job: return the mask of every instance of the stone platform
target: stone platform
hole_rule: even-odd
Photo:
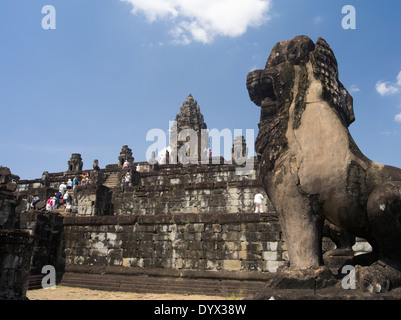
[[[75,266],[70,266],[66,271],[62,278],[60,284],[65,286],[87,288],[101,290],[143,293],[196,294],[228,297],[233,296],[243,298],[258,293],[265,285],[266,281],[272,274],[266,274],[251,272],[239,274],[235,272],[195,271],[189,270],[153,269],[117,267],[95,267],[89,266],[85,267]]]

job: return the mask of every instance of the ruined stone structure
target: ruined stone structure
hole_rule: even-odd
[[[83,164],[81,156],[81,154],[75,153],[76,154],[72,154],[71,158],[68,162],[68,172],[81,172],[82,170]]]
[[[118,158],[118,165],[119,167],[123,167],[124,163],[127,162],[128,162],[129,166],[133,166],[132,165],[134,161],[134,158],[132,153],[132,149],[129,148],[128,145],[124,145],[121,150],[120,155]]]
[[[256,166],[245,175],[236,174],[240,164],[225,164],[224,160],[204,162],[194,164],[133,162],[132,149],[124,145],[121,152],[116,158],[117,163],[100,168],[97,161],[91,170],[85,170],[89,175],[89,183],[75,188],[71,193],[73,197],[72,210],[56,216],[45,211],[44,202],[56,193],[60,185],[76,175],[81,178],[82,171],[70,170],[63,172],[46,174],[47,184],[43,184],[41,179],[19,181],[17,189],[20,201],[16,211],[21,217],[20,227],[36,237],[31,267],[30,288],[40,287],[41,269],[44,265],[54,265],[57,271],[58,282],[65,285],[110,290],[142,292],[166,292],[215,294],[245,296],[259,292],[281,267],[288,263],[287,244],[273,206],[265,193],[264,213],[254,214],[254,196],[262,184],[257,171],[258,161],[254,159]],[[198,132],[207,126],[194,99],[190,95],[176,117],[178,133],[187,128]],[[249,160],[244,137],[237,137],[233,143],[233,149]],[[362,239],[357,239],[350,251],[360,253],[370,251],[370,246]],[[39,196],[42,201],[35,212],[30,209],[30,202],[34,196]],[[343,260],[330,256],[328,262],[335,272]],[[324,238],[322,242],[323,251],[337,248],[330,239]],[[132,176],[131,183],[127,186],[123,180],[127,171]],[[129,168],[121,167],[126,159],[131,163]],[[190,120],[193,115],[196,121]]]
[[[275,44],[264,69],[248,73],[247,86],[251,100],[261,108],[260,129],[256,142],[256,150],[260,164],[260,175],[265,189],[279,216],[290,259],[290,269],[283,271],[283,278],[312,278],[323,286],[332,282],[333,278],[327,267],[323,266],[322,247],[322,229],[325,220],[354,236],[365,238],[373,248],[373,253],[348,263],[356,266],[357,286],[364,291],[375,292],[386,292],[401,285],[401,191],[401,169],[375,163],[364,156],[350,135],[347,127],[355,120],[352,98],[339,79],[337,62],[333,52],[325,40],[319,38],[316,43],[304,35]],[[362,258],[369,267],[359,267]]]
[[[40,276],[40,264],[56,265],[62,284],[104,289],[143,291],[219,294],[249,294],[255,292],[286,260],[285,246],[273,207],[266,197],[264,204],[266,214],[254,214],[253,198],[257,189],[261,187],[255,168],[246,175],[236,175],[237,164],[224,164],[224,159],[214,164],[210,161],[205,164],[198,163],[199,148],[195,152],[197,164],[168,163],[151,165],[147,162],[133,162],[132,150],[124,145],[116,163],[100,168],[97,163],[93,170],[84,170],[89,176],[89,183],[75,188],[71,193],[73,197],[72,211],[55,217],[44,210],[32,212],[29,207],[33,196],[39,196],[43,202],[57,191],[60,185],[76,175],[81,178],[82,171],[75,170],[57,173],[47,173],[48,185],[44,186],[40,179],[19,181],[18,190],[21,201],[16,211],[21,215],[22,227],[41,239],[34,254],[31,275],[32,286],[37,287]],[[207,126],[195,100],[189,95],[176,118],[178,136],[184,129],[191,129],[198,134]],[[128,171],[132,176],[131,182],[127,187],[123,178]],[[126,159],[130,162],[129,168],[121,167]],[[51,240],[44,240],[51,235]]]
[[[309,121],[317,125],[325,119],[322,114],[316,122],[310,109],[318,108],[327,113],[327,105],[316,99],[320,82],[324,84],[321,93],[345,129],[353,120],[351,98],[339,82],[334,56],[326,43],[321,39],[315,44],[304,36],[277,45],[267,63],[267,69],[250,73],[247,84],[251,99],[262,107],[260,129],[256,143],[257,159],[249,155],[244,137],[235,137],[232,148],[233,159],[252,160],[255,166],[242,175],[236,170],[245,166],[239,161],[229,165],[222,157],[215,161],[200,161],[208,156],[209,140],[206,123],[197,103],[191,95],[186,99],[172,127],[170,146],[166,161],[134,162],[132,149],[124,145],[114,164],[100,168],[98,160],[93,161],[93,169],[85,169],[89,181],[69,191],[73,197],[72,210],[55,215],[45,211],[45,201],[59,190],[59,185],[76,176],[81,179],[83,164],[80,154],[72,154],[66,172],[44,173],[41,179],[12,181],[10,174],[1,183],[1,191],[14,192],[11,198],[0,192],[0,218],[3,225],[18,222],[19,231],[12,236],[0,232],[0,293],[5,292],[0,298],[24,298],[30,268],[30,288],[40,288],[42,266],[51,265],[57,269],[57,282],[63,285],[121,291],[250,296],[262,299],[271,297],[264,293],[266,285],[276,288],[295,286],[312,289],[312,298],[316,298],[316,289],[339,282],[334,278],[341,266],[354,256],[370,252],[373,248],[362,237],[367,236],[374,248],[389,250],[399,243],[380,245],[367,233],[345,232],[342,227],[354,224],[364,227],[363,223],[380,216],[377,207],[378,199],[385,204],[384,210],[390,214],[397,204],[397,182],[376,191],[368,198],[366,190],[373,191],[361,177],[375,178],[377,165],[362,157],[348,133],[340,137],[346,138],[354,156],[359,155],[344,172],[348,178],[345,187],[350,196],[340,203],[350,203],[354,196],[360,196],[355,208],[371,208],[371,217],[356,222],[344,215],[324,216],[320,211],[329,201],[322,201],[324,194],[314,191],[326,181],[330,182],[331,176],[322,181],[314,174],[336,169],[328,151],[320,152],[321,162],[310,166],[314,162],[308,156],[314,148],[306,149],[306,154],[290,153],[294,132],[305,131]],[[307,135],[300,140],[315,143],[334,140],[336,147],[341,139],[335,135],[327,137],[322,129],[317,135]],[[254,213],[254,194],[265,186],[264,213]],[[395,285],[394,281],[386,283],[369,281],[376,292],[379,284],[388,289]],[[398,170],[380,166],[382,177]],[[30,205],[34,196],[42,200],[33,211]],[[124,182],[127,172],[131,178],[129,183]],[[17,260],[9,252],[20,255]],[[125,160],[129,163],[128,168],[123,167]],[[293,269],[287,274],[289,264]]]

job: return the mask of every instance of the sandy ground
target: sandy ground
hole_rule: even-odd
[[[57,286],[56,289],[46,289],[28,290],[27,294],[27,298],[31,300],[232,300],[232,297],[213,296],[195,295],[162,294],[156,294],[150,293],[144,294],[140,293],[120,292],[104,291],[62,286]]]

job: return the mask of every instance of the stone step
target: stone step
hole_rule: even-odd
[[[103,185],[109,188],[113,188],[117,186],[119,181],[118,176],[118,174],[111,174],[106,180]]]
[[[42,289],[42,280],[44,276],[45,275],[30,275],[29,277],[28,290]]]
[[[230,280],[208,279],[196,279],[169,277],[149,277],[139,276],[119,275],[103,274],[105,275],[93,274],[67,273],[62,277],[61,285],[73,287],[79,287],[99,290],[132,292],[141,293],[166,293],[189,294],[218,295],[228,297],[233,295],[237,297],[241,296],[243,297],[252,295],[265,286],[265,282],[259,281],[246,281]]]

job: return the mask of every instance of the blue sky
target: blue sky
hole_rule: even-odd
[[[260,110],[249,99],[246,87],[246,76],[249,71],[263,68],[274,43],[302,34],[309,35],[315,42],[319,36],[326,39],[334,51],[339,62],[340,80],[353,95],[356,121],[349,129],[361,150],[371,159],[378,162],[401,167],[401,5],[400,1],[306,0],[213,0],[69,0],[0,0],[0,104],[1,112],[0,143],[0,165],[6,166],[23,179],[38,179],[43,171],[56,172],[65,171],[72,153],[81,153],[85,169],[92,169],[93,159],[98,159],[101,168],[116,162],[122,146],[127,145],[132,148],[135,161],[146,161],[146,149],[154,142],[145,140],[147,132],[154,128],[167,129],[186,97],[191,93],[198,102],[209,129],[254,129],[256,136]],[[352,4],[356,10],[356,30],[342,29],[342,7]],[[56,10],[56,29],[42,29],[42,7],[52,5]]]

